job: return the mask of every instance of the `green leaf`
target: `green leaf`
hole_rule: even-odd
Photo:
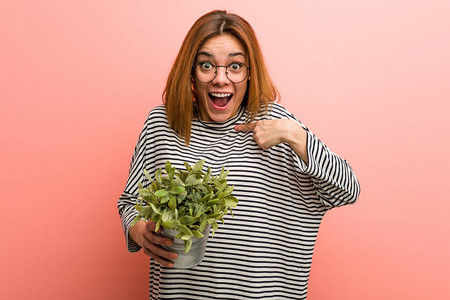
[[[187,196],[187,192],[185,191],[183,191],[183,192],[177,195],[178,203],[181,203]]]
[[[155,212],[157,214],[161,214],[161,211],[152,203],[150,203],[150,205],[154,213]]]
[[[226,200],[225,205],[227,207],[237,207],[237,203],[234,203],[236,202],[230,200]]]
[[[163,197],[167,195],[168,195],[169,192],[167,190],[163,189],[157,191],[153,194],[158,197]]]
[[[193,236],[193,234],[190,229],[189,229],[184,225],[180,224],[179,226],[180,230],[181,231],[186,235]]]
[[[154,181],[154,187],[152,186],[153,191],[157,191],[157,190],[161,189],[161,183],[157,181]]]
[[[234,186],[228,186],[225,191],[226,193],[231,194],[234,188]]]
[[[170,161],[166,161],[165,165],[165,169],[168,174],[170,173],[171,169],[171,165]]]
[[[223,216],[223,213],[215,213],[210,215],[209,214],[208,219],[216,219],[214,220],[220,219],[221,216]]]
[[[185,240],[190,240],[191,238],[191,236],[187,235],[183,235],[182,234],[181,239],[187,241]]]
[[[233,212],[231,208],[228,208],[229,212],[230,212],[232,217],[234,217]]]
[[[212,228],[212,233],[211,237],[214,237],[215,230],[219,229],[218,228],[218,224],[215,222],[214,222],[211,224]]]
[[[151,199],[151,196],[138,196],[138,200],[140,200],[140,204],[144,203],[142,202],[144,201],[149,202],[147,201]]]
[[[176,185],[183,186],[185,185],[183,180],[180,176],[182,175],[176,174],[174,179],[173,181]]]
[[[161,214],[152,213],[152,217],[151,220],[155,222],[158,222],[161,218]]]
[[[205,230],[207,224],[207,220],[205,217],[205,219],[201,221],[199,228],[199,231],[202,232]]]
[[[194,175],[192,175],[192,174],[188,176],[185,181],[185,185],[187,186],[191,186],[196,185],[202,183],[202,180],[200,179],[196,179]]]
[[[170,208],[166,208],[163,213],[161,218],[163,223],[164,222],[171,221],[172,219],[172,210],[171,212]]]
[[[186,207],[180,207],[178,211],[179,212],[179,216],[181,217],[187,214]]]
[[[187,240],[185,240],[184,245],[184,249],[185,253],[188,253],[192,245],[192,241],[190,238]]]
[[[209,194],[212,190],[209,186],[202,184],[200,184],[196,186],[197,190],[198,188],[201,193],[201,197],[200,198],[204,196],[205,195]]]
[[[208,167],[207,172],[203,178],[203,182],[205,183],[209,182],[209,181],[211,178],[211,174],[212,172],[210,167]]]
[[[226,196],[227,193],[226,192],[222,192],[218,194],[215,196],[215,197],[219,199],[221,199]]]
[[[138,192],[140,195],[145,196],[150,196],[151,194],[151,193],[148,189],[142,188],[144,189],[139,189]]]
[[[140,210],[139,215],[144,217],[148,215],[152,212],[153,208],[150,206],[146,206],[144,207]]]
[[[196,202],[203,196],[198,192],[194,192],[192,196],[192,200],[195,202]]]
[[[171,181],[172,180],[167,177],[162,177],[162,182],[163,186],[167,186],[166,187],[170,185]]]
[[[185,188],[182,186],[176,186],[170,190],[170,193],[175,194],[179,194],[185,191]]]
[[[193,168],[193,171],[196,172],[201,171],[204,163],[205,163],[205,160],[200,160],[196,162]]]
[[[176,209],[177,205],[177,201],[176,201],[175,197],[170,197],[169,203],[168,204],[169,208],[173,211]]]
[[[162,169],[158,169],[155,173],[155,176],[156,182],[161,183],[162,183],[161,170]]]
[[[236,203],[238,203],[239,202],[237,198],[233,196],[230,195],[228,196],[224,199],[232,201]]]
[[[201,238],[205,236],[199,231],[197,230],[192,230],[192,232],[195,238]]]
[[[169,229],[174,229],[178,224],[178,222],[174,221],[168,221],[164,222],[163,220],[162,225],[163,227]]]
[[[135,209],[140,212],[142,210],[142,206],[138,203],[137,202],[134,206]]]
[[[160,203],[156,200],[158,199],[153,195],[150,195],[150,197],[148,197],[151,202],[155,204]],[[146,198],[147,200],[147,197]]]
[[[209,206],[217,204],[219,201],[219,199],[213,199],[209,201],[204,205],[208,207]]]
[[[217,222],[213,222],[211,225],[213,230],[214,231],[218,229],[218,223]]]
[[[150,174],[147,170],[144,169],[143,172],[144,176],[150,181],[152,181],[153,180]]]
[[[167,193],[167,195],[161,198],[160,203],[162,204],[168,202],[170,200],[171,196],[170,197]]]
[[[197,208],[197,210],[194,216],[197,220],[204,212],[204,208],[200,206]]]
[[[133,226],[138,223],[141,219],[141,216],[137,215],[139,216],[136,216],[133,220],[131,224],[131,226]]]
[[[159,219],[156,224],[155,227],[155,232],[157,232],[158,231],[160,227],[162,222],[161,219]]]
[[[197,220],[197,219],[191,216],[184,216],[180,218],[180,223],[186,225],[190,225],[194,224]]]
[[[210,200],[213,195],[213,193],[210,193],[208,194],[202,198],[197,201],[201,202],[205,202],[209,200]]]
[[[219,176],[219,181],[223,180],[228,176],[229,172],[229,170],[225,170],[225,168],[223,165],[221,172]]]

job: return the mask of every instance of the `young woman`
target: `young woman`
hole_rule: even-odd
[[[322,217],[331,208],[353,203],[357,200],[360,190],[358,182],[348,163],[330,150],[287,110],[276,102],[278,93],[267,72],[258,42],[251,26],[243,18],[225,11],[213,11],[198,19],[187,34],[168,78],[164,96],[164,104],[151,110],[138,141],[132,160],[129,176],[125,189],[118,202],[118,206],[129,251],[135,252],[143,248],[144,253],[151,257],[150,272],[150,299],[305,299],[314,245]],[[175,269],[170,261],[176,258],[176,254],[163,249],[160,245],[170,245],[172,241],[159,235],[155,230],[155,222],[142,220],[133,226],[129,226],[138,213],[134,208],[138,194],[138,182],[149,184],[142,171],[146,169],[152,175],[169,160],[174,167],[183,169],[183,162],[193,163],[203,158],[214,173],[219,173],[223,164],[229,171],[228,184],[234,186],[233,195],[239,199],[239,206],[233,210],[234,217],[225,216],[225,223],[220,225],[213,238],[209,239],[203,261],[196,267],[189,269]]]

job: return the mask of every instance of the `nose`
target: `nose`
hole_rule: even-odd
[[[223,85],[229,83],[226,72],[227,72],[227,67],[225,66],[216,66],[216,75],[213,81],[213,83],[220,85]]]

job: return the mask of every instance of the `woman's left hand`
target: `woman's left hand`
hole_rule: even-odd
[[[308,164],[308,159],[306,145],[307,133],[295,120],[287,119],[273,119],[269,120],[263,120],[234,126],[235,131],[253,131],[253,137],[255,141],[261,148],[266,149],[281,143],[288,143],[301,158],[304,161]]]

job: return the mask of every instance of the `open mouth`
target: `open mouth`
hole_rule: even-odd
[[[234,94],[228,93],[208,93],[208,95],[214,107],[219,109],[223,108],[222,109],[226,108],[233,95]]]

